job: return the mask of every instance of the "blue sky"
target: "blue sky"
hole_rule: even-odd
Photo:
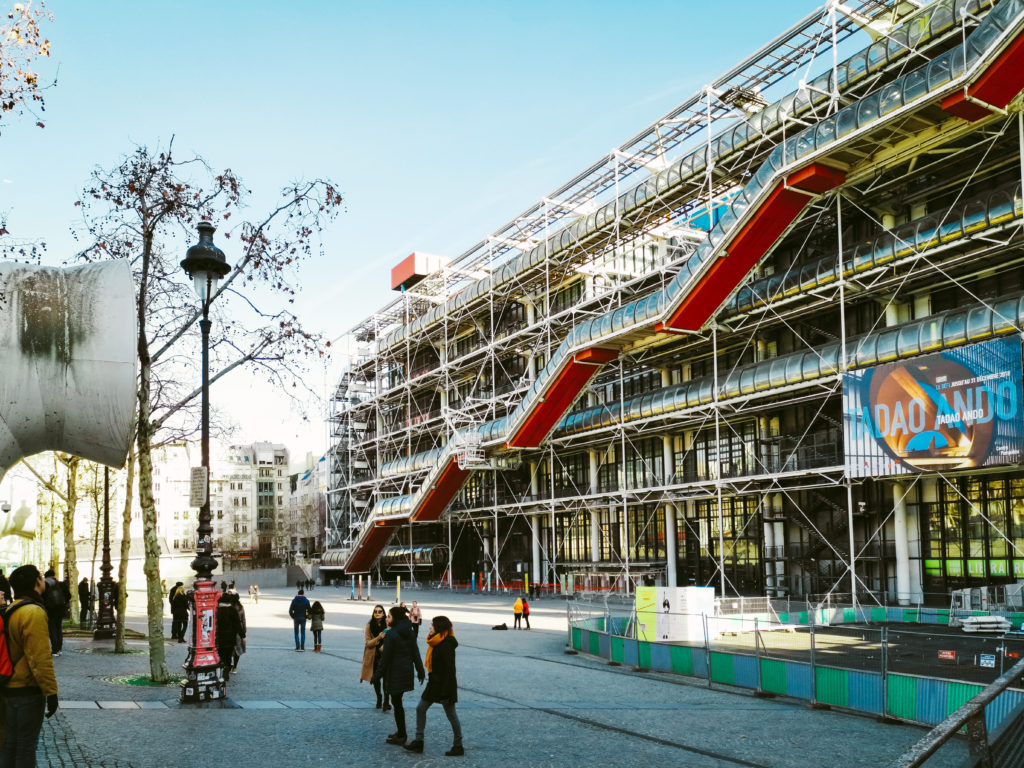
[[[742,0],[719,4],[660,0],[565,2],[241,2],[103,2],[50,0],[54,21],[47,28],[60,78],[46,96],[45,130],[26,121],[5,126],[0,140],[0,207],[14,236],[46,239],[51,264],[73,255],[74,202],[92,167],[112,165],[136,145],[166,144],[173,134],[177,154],[200,153],[214,168],[231,167],[253,189],[253,211],[263,210],[282,184],[298,178],[329,177],[340,186],[348,209],[326,235],[326,256],[303,267],[297,311],[307,325],[334,338],[391,300],[389,268],[415,249],[454,257],[653,121],[816,7],[810,2],[771,3]],[[268,439],[287,443],[296,452],[324,450],[323,427],[290,416],[252,421],[250,407],[233,415],[242,425],[238,440]],[[245,373],[226,378],[214,398],[250,389]],[[337,364],[318,377],[333,384]]]

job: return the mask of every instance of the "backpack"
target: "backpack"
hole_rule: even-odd
[[[8,629],[9,617],[15,611],[27,603],[23,601],[7,607],[0,612],[0,658],[0,687],[6,687],[13,675],[15,666],[23,658],[11,659],[9,648],[10,647]]]

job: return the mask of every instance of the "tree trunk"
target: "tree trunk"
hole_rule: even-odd
[[[81,459],[75,456],[68,456],[66,460],[67,472],[67,501],[64,517],[65,572],[70,594],[71,615],[69,625],[77,628],[79,621],[79,602],[77,590],[78,574],[74,535],[74,521],[77,504],[77,482],[78,470]]]
[[[152,682],[168,682],[169,676],[165,659],[163,600],[160,585],[159,561],[160,553],[155,505],[152,491],[151,424],[148,404],[149,394],[148,367],[142,370],[142,386],[139,394],[140,410],[137,440],[139,475],[139,495],[142,514],[145,553],[144,572],[146,577],[147,607],[151,675]]]
[[[127,464],[126,495],[122,520],[122,534],[117,582],[117,605],[115,631],[115,653],[123,653],[127,651],[125,640],[125,626],[127,587],[127,575],[129,563],[131,538],[130,530],[135,463],[135,451],[130,451]]]
[[[56,501],[57,497],[55,493],[50,492],[49,515],[49,568],[54,572],[55,576],[59,573],[59,554],[56,544]],[[56,454],[53,454],[54,466],[54,472],[50,478],[50,487],[56,488],[57,477],[56,473],[57,459]]]

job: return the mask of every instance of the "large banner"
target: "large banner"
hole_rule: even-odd
[[[1024,440],[1024,417],[1022,413],[1022,364],[1020,339],[1014,336],[850,372],[843,377],[843,396],[846,469],[849,476],[864,477],[943,471],[1020,463]]]

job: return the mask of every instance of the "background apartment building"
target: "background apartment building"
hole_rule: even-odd
[[[1021,419],[1022,243],[1021,68],[1010,60],[1024,17],[1016,3],[934,1],[925,7],[894,1],[856,3],[809,17],[490,236],[466,233],[475,246],[451,261],[416,253],[391,273],[399,297],[352,329],[352,361],[335,390],[326,568],[467,579],[481,572],[500,582],[556,583],[570,575],[580,587],[632,589],[637,583],[713,584],[721,594],[820,595],[856,592],[868,600],[945,601],[950,590],[1024,579],[1024,424]]]

